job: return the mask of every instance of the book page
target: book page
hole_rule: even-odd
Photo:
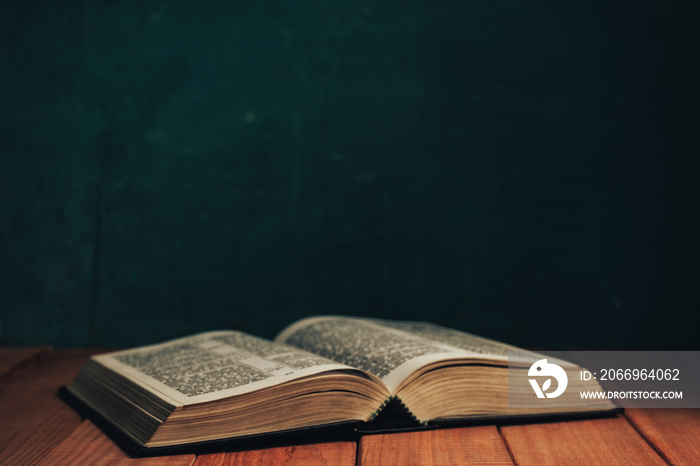
[[[455,346],[426,338],[397,328],[392,328],[377,320],[333,316],[304,319],[288,327],[277,337],[276,341],[297,347],[324,357],[362,370],[377,375],[393,391],[406,377],[419,368],[429,363],[443,360],[463,358],[478,355]]]
[[[461,349],[474,353],[483,355],[492,359],[502,360],[508,362],[508,351],[525,351],[517,347],[478,336],[468,333],[424,322],[395,321],[385,320],[377,320],[376,322],[384,326],[400,330],[432,340],[442,342]]]
[[[165,398],[183,405],[203,402],[249,392],[314,374],[331,370],[351,370],[355,369],[314,354],[289,346],[278,344],[240,332],[224,331],[204,333],[160,344],[96,356],[94,359],[152,391],[159,393]]]
[[[518,360],[533,362],[534,360],[546,357],[542,354],[497,341],[456,330],[425,322],[379,320],[375,321],[381,325],[403,331],[425,338],[459,348],[468,352],[472,355],[509,365],[516,364]],[[550,357],[551,361],[570,367],[578,367],[574,363],[560,359]],[[514,352],[519,353],[514,356]]]

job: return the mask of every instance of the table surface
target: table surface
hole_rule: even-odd
[[[49,464],[108,464],[149,465],[153,464],[214,466],[225,465],[288,464],[312,465],[469,464],[557,464],[700,464],[700,409],[629,409],[623,415],[602,419],[506,426],[493,425],[396,434],[363,436],[358,442],[337,442],[201,455],[181,455],[147,458],[130,458],[88,420],[82,418],[56,396],[57,387],[70,382],[88,358],[98,351],[84,350],[54,350],[50,348],[0,348],[0,464]]]

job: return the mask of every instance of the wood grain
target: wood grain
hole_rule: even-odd
[[[359,441],[359,465],[388,464],[513,464],[526,465],[533,464],[639,464],[697,464],[700,457],[700,409],[628,409],[624,416],[606,419],[500,427],[490,426],[366,436]],[[102,464],[147,465],[156,464],[214,466],[268,464],[355,465],[357,445],[353,442],[325,443],[196,456],[184,455],[149,458],[131,458],[91,423],[81,417],[55,396],[57,387],[69,383],[94,350],[50,350],[46,348],[0,348],[0,374],[11,374],[0,389],[0,464]]]
[[[501,432],[517,465],[551,465],[574,464],[599,465],[618,465],[622,464],[649,465],[666,464],[663,460],[647,443],[627,421],[623,416],[604,419],[538,424],[500,427]]]
[[[32,347],[28,348],[0,348],[0,387],[2,387],[6,381],[23,371],[35,366],[40,363],[42,359],[46,357],[50,351],[50,347]]]
[[[688,464],[698,464],[700,460],[700,409],[640,409],[629,409],[625,410],[625,416],[629,421],[656,450],[662,456],[673,465]]]
[[[359,452],[360,459],[359,465],[404,465],[409,464],[432,465],[513,465],[512,460],[495,425],[479,427],[447,429],[396,434],[382,434],[365,436],[360,439]]]
[[[71,433],[82,421],[81,417],[58,398],[56,392],[59,386],[69,383],[88,358],[95,351],[78,350],[53,351],[41,365],[7,382],[0,398],[0,465],[22,465],[31,464],[42,457],[54,446]]]
[[[356,462],[356,442],[333,442],[315,444],[272,448],[237,452],[202,455],[198,457],[194,464],[196,466],[244,466],[266,465],[270,464],[291,466],[296,465],[302,466],[307,465],[354,466]]]
[[[194,462],[196,455],[180,455],[144,458],[132,458],[123,451],[109,438],[104,434],[89,420],[85,420],[38,462],[39,465],[91,465],[95,466],[110,465],[148,466],[153,465],[188,466]]]

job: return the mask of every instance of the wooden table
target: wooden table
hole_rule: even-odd
[[[606,419],[510,426],[483,426],[363,437],[357,442],[340,442],[272,448],[260,450],[202,455],[183,455],[149,458],[130,458],[88,420],[82,418],[56,397],[57,387],[71,381],[93,351],[85,350],[53,350],[49,348],[0,348],[0,464],[85,465],[111,464],[150,465],[155,464],[207,466],[273,464],[326,465],[455,464],[517,464],[521,465],[564,464],[700,464],[700,409],[657,410],[630,409],[623,415]]]

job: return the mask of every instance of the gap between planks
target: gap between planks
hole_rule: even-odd
[[[665,461],[633,427],[623,416],[618,416],[610,418],[534,424],[503,426],[499,429],[515,463],[522,466],[537,465],[584,464],[591,465],[617,465],[624,464],[647,465],[666,465]]]
[[[632,408],[625,411],[624,416],[637,431],[652,447],[662,457],[671,464],[697,464],[700,460],[700,413],[700,409],[680,408],[670,409]]]

